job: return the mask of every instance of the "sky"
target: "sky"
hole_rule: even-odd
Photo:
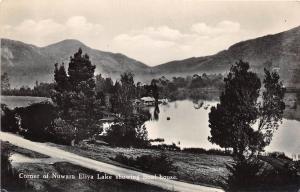
[[[169,61],[214,54],[227,48],[237,42],[269,34],[273,34],[287,30],[300,25],[300,1],[279,2],[243,1],[212,1],[190,0],[0,0],[0,37],[13,39],[39,46],[45,46],[66,39],[76,39],[95,49],[112,52],[121,53],[152,66],[164,63]]]

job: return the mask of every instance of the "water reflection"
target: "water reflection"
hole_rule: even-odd
[[[153,116],[153,118],[145,123],[148,133],[149,139],[164,138],[166,144],[179,143],[180,141],[180,147],[201,147],[207,149],[219,147],[210,143],[207,139],[210,134],[210,129],[208,126],[208,116],[211,106],[217,105],[217,101],[205,101],[204,99],[201,108],[195,107],[195,102],[186,100],[182,101],[171,102],[167,105],[161,105],[158,107],[154,107],[150,108],[150,112]],[[289,157],[293,153],[300,153],[300,121],[283,119],[283,123],[275,133],[271,144],[266,149],[269,151],[280,151],[285,152]],[[166,119],[170,116],[170,120]]]
[[[158,104],[157,106],[156,104],[153,115],[154,116],[154,120],[159,120],[159,114],[160,112]]]

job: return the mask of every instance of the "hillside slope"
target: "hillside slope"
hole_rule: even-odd
[[[12,86],[30,85],[32,86],[36,80],[42,82],[49,82],[53,81],[53,76],[54,64],[63,62],[67,64],[69,62],[69,58],[81,47],[84,53],[87,53],[90,57],[92,63],[96,65],[96,73],[100,73],[114,77],[125,71],[132,71],[138,73],[146,71],[150,67],[140,62],[118,53],[105,52],[93,49],[76,40],[66,40],[44,47],[39,47],[21,42],[7,39],[1,39],[1,72],[8,72]]]
[[[211,56],[190,58],[183,60],[170,62],[157,66],[152,69],[154,73],[158,73],[166,75],[171,73],[179,75],[182,73],[213,72],[225,72],[229,70],[231,65],[240,59],[248,61],[253,69],[261,74],[264,67],[271,68],[279,68],[279,71],[283,79],[287,81],[291,79],[291,74],[293,74],[294,70],[300,67],[300,26],[290,30],[273,35],[269,35],[258,38],[237,43],[229,47],[228,49]]]
[[[163,75],[167,77],[192,75],[196,73],[223,73],[227,72],[232,64],[241,59],[250,63],[252,69],[262,75],[264,68],[274,69],[278,70],[285,83],[292,86],[300,84],[299,75],[300,77],[300,26],[290,30],[273,35],[269,35],[237,43],[231,46],[226,50],[220,52],[214,55],[201,57],[194,57],[178,61],[173,61],[153,67],[149,67],[141,62],[137,61],[119,53],[113,53],[100,51],[89,47],[77,40],[66,40],[44,47],[39,47],[21,42],[7,39],[1,39],[1,68],[2,72],[8,72],[12,86],[29,85],[33,85],[36,80],[42,82],[49,82],[53,81],[53,75],[54,63],[59,63],[63,62],[67,64],[71,55],[72,55],[81,47],[84,53],[88,53],[91,59],[92,63],[96,65],[96,74],[101,73],[105,76],[109,76],[116,80],[121,73],[127,71],[131,71],[136,75],[136,79],[140,81],[149,81],[154,77],[158,77]]]

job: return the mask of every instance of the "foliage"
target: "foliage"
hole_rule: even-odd
[[[141,87],[135,84],[134,79],[134,75],[129,72],[121,74],[120,82],[116,81],[114,86],[112,88],[110,80],[107,80],[107,86],[105,86],[105,82],[102,87],[103,91],[108,86],[111,91],[111,111],[119,115],[119,118],[116,119],[114,123],[106,132],[106,141],[115,146],[131,147],[129,146],[141,147],[149,145],[149,143],[147,140],[147,130],[143,125],[146,120],[150,119],[151,115],[137,106],[135,106],[133,101],[140,93],[138,92]]]
[[[190,99],[194,100],[205,99],[211,99],[211,97],[204,92],[208,91],[212,91],[221,90],[223,87],[223,77],[221,74],[215,75],[217,74],[210,74],[208,75],[204,73],[201,75],[195,74],[191,77],[192,76],[182,77],[174,77],[170,80],[163,76],[157,79],[153,79],[152,82],[155,82],[157,89],[159,93],[159,98],[167,98],[171,100],[177,100]]]
[[[73,139],[74,141],[75,137],[76,131],[75,127],[68,123],[64,120],[60,118],[57,118],[53,120],[53,126],[49,129],[48,130],[52,143],[53,142],[61,144],[70,145]]]
[[[33,89],[27,86],[23,86],[19,88],[9,89],[3,90],[1,94],[3,95],[16,96],[25,96],[42,97],[50,97],[51,92],[50,90],[54,88],[54,84],[52,83],[39,83],[37,80],[36,83]]]
[[[6,73],[1,74],[1,92],[5,91],[10,89],[10,86],[8,73],[4,72]]]
[[[249,64],[240,60],[233,66],[232,66],[228,75],[224,80],[225,85],[224,90],[221,94],[220,98],[220,102],[216,107],[212,107],[209,116],[209,126],[211,129],[211,137],[209,137],[209,141],[224,148],[232,148],[234,155],[240,158],[244,158],[246,154],[253,154],[262,151],[271,141],[273,132],[278,128],[278,124],[282,118],[284,107],[283,97],[285,90],[281,82],[279,82],[279,76],[276,72],[271,73],[265,70],[264,88],[261,103],[259,100],[261,85],[259,77],[253,72],[249,71]],[[258,123],[258,128],[254,128],[256,123]]]
[[[286,156],[284,152],[270,152],[272,153],[268,153],[268,156],[279,159],[283,159],[291,161],[292,159],[290,157]]]
[[[203,148],[185,148],[181,151],[186,152],[198,154],[204,154],[215,155],[219,155],[230,156],[231,154],[231,152],[230,151],[226,151],[218,149],[211,149],[207,150]]]
[[[263,134],[264,142],[263,140],[264,145],[260,147],[263,147],[270,144],[274,131],[279,128],[279,123],[277,122],[281,122],[283,114],[285,108],[285,104],[283,100],[285,92],[285,88],[283,87],[283,83],[279,81],[281,79],[280,78],[279,74],[275,72],[271,73],[265,69],[265,73],[264,86],[265,89],[262,96],[263,103],[259,106],[259,120],[258,131],[259,131]]]
[[[27,138],[37,141],[47,141],[51,140],[48,129],[51,129],[53,120],[57,117],[56,109],[51,103],[47,102],[43,102],[39,103],[35,103],[29,106],[25,107],[18,107],[12,110],[7,107],[7,106],[2,104],[1,106],[3,113],[1,117],[1,127],[2,131],[6,131],[15,133],[19,133]]]
[[[53,101],[57,106],[59,110],[59,115],[70,127],[74,127],[75,131],[74,136],[77,141],[78,141],[102,132],[101,122],[100,124],[99,120],[103,117],[101,111],[99,107],[102,101],[96,99],[95,88],[95,81],[94,76],[95,66],[91,63],[87,54],[82,55],[82,50],[80,49],[70,59],[68,70],[68,75],[65,69],[63,64],[58,68],[58,64],[55,64],[54,76],[55,82],[55,89],[51,97]]]
[[[131,157],[124,156],[123,154],[118,154],[113,160],[124,164],[130,166],[138,168],[142,170],[150,172],[156,174],[160,174],[165,176],[170,174],[171,171],[176,171],[176,167],[173,165],[173,161],[168,158],[166,154],[162,153],[158,156],[146,155],[139,156],[135,159]]]
[[[128,118],[132,115],[133,109],[132,99],[136,98],[135,97],[135,90],[134,77],[133,73],[129,72],[124,72],[126,73],[121,74],[120,84],[119,84],[116,82],[115,88],[113,105],[117,110],[124,118]]]
[[[282,166],[278,166],[276,163],[270,164],[263,161],[259,159],[255,158],[249,158],[251,159],[238,160],[232,165],[228,165],[226,166],[230,173],[227,179],[227,183],[226,187],[227,191],[235,192],[236,191],[281,191],[285,187],[290,186],[294,192],[295,188],[299,188],[299,176],[297,176],[297,171],[290,160]],[[278,161],[277,157],[272,157],[270,162],[274,162]],[[290,191],[291,189],[286,190]]]
[[[120,124],[115,124],[110,126],[106,133],[105,141],[109,143],[114,146],[131,147],[145,147],[149,145],[148,139],[147,137],[148,133],[145,127],[146,126],[141,126],[136,124],[134,120],[133,121]]]
[[[181,151],[180,147],[179,147],[174,143],[170,144],[166,144],[162,143],[164,144],[152,145],[147,147],[147,148],[154,149],[162,150],[175,151]]]
[[[7,107],[7,105],[3,104],[1,104],[1,131],[6,131],[15,133],[19,131],[19,127],[16,116],[15,111]]]
[[[35,103],[27,107],[22,107],[14,109],[14,113],[20,117],[20,124],[21,134],[28,138],[32,140],[39,141],[48,141],[50,136],[48,130],[52,127],[52,123],[53,121],[57,116],[56,109],[51,103],[47,102],[44,102],[40,103]]]
[[[228,165],[226,166],[230,173],[227,180],[227,186],[226,184],[227,191],[233,192],[251,188],[257,186],[258,182],[258,174],[263,165],[263,164],[256,160],[239,160],[233,165],[232,166]]]

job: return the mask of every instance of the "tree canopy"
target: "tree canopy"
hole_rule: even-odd
[[[271,72],[265,70],[264,88],[261,90],[261,82],[257,74],[249,70],[249,63],[240,61],[231,67],[230,72],[224,80],[225,85],[224,90],[220,96],[220,102],[216,107],[212,107],[209,116],[209,126],[211,129],[211,136],[208,138],[210,142],[217,144],[224,148],[232,148],[235,155],[242,157],[245,153],[250,152],[251,154],[262,151],[271,141],[273,133],[278,127],[283,115],[284,105],[283,99],[285,91],[279,76],[276,72]]]
[[[52,93],[52,99],[57,105],[60,111],[59,113],[61,118],[73,126],[75,130],[74,133],[75,133],[74,137],[78,140],[85,138],[94,134],[102,131],[101,125],[97,121],[102,118],[102,114],[98,106],[100,101],[96,99],[95,88],[95,79],[94,77],[95,65],[92,65],[88,55],[86,54],[83,55],[81,49],[79,49],[70,60],[67,74],[63,64],[59,67],[55,64],[54,76],[55,82],[55,90],[53,95]]]

